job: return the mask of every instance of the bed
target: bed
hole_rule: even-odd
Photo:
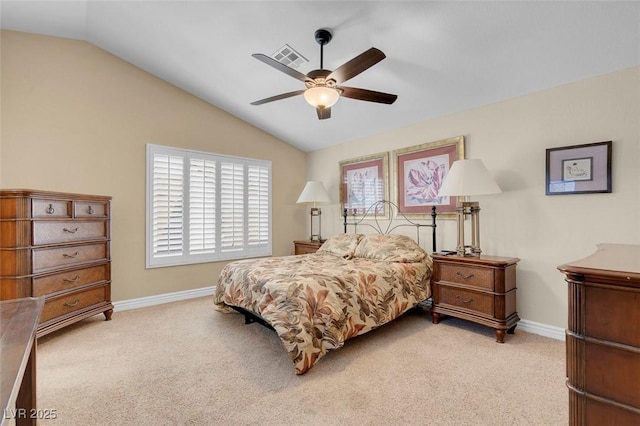
[[[365,333],[391,321],[430,297],[431,258],[413,239],[404,235],[385,233],[366,234],[355,232],[346,232],[331,237],[313,254],[241,260],[227,264],[222,270],[214,295],[214,305],[220,312],[240,312],[245,314],[247,324],[256,321],[274,330],[282,342],[294,366],[296,374],[303,374],[328,352],[342,347],[347,340]],[[432,226],[435,233],[435,213],[433,213],[433,224],[420,226]]]

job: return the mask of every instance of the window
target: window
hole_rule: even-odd
[[[226,156],[147,144],[147,248],[146,263],[148,268],[271,255],[271,161]]]

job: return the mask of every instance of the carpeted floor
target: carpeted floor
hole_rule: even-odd
[[[507,335],[505,344],[496,344],[493,330],[452,318],[433,326],[427,313],[414,311],[379,329],[347,342],[344,347],[325,356],[306,375],[296,376],[292,365],[275,333],[257,324],[245,325],[243,316],[214,312],[211,298],[207,297],[135,310],[114,313],[112,322],[105,322],[103,316],[97,316],[39,339],[38,354],[38,408],[56,410],[57,419],[38,422],[44,425],[321,425],[566,425],[568,421],[568,395],[565,385],[565,349],[564,342],[516,330],[516,335]]]

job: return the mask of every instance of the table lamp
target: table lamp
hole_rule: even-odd
[[[447,174],[437,196],[458,196],[456,205],[457,227],[457,240],[456,253],[460,256],[480,256],[481,252],[480,245],[479,216],[480,208],[478,202],[464,201],[466,196],[498,193],[502,192],[480,159],[464,159],[455,161]],[[468,214],[471,219],[471,245],[465,245],[465,218]]]
[[[311,220],[311,232],[310,241],[323,241],[321,235],[321,210],[316,204],[325,204],[330,202],[330,198],[322,182],[314,181],[308,181],[305,186],[297,201],[298,204],[311,204],[312,206],[310,210]],[[317,217],[318,225],[318,233],[314,235],[314,225],[313,227],[314,217]]]

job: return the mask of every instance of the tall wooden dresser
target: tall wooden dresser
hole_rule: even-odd
[[[0,300],[45,296],[45,304],[40,319],[37,334],[41,336],[95,314],[104,313],[106,319],[110,321],[113,310],[111,299],[110,221],[110,197],[28,190],[1,190],[0,195]]]
[[[599,244],[596,253],[586,258],[557,267],[566,275],[569,298],[568,328],[566,334],[567,368],[569,395],[569,425],[640,425],[640,245]]]

